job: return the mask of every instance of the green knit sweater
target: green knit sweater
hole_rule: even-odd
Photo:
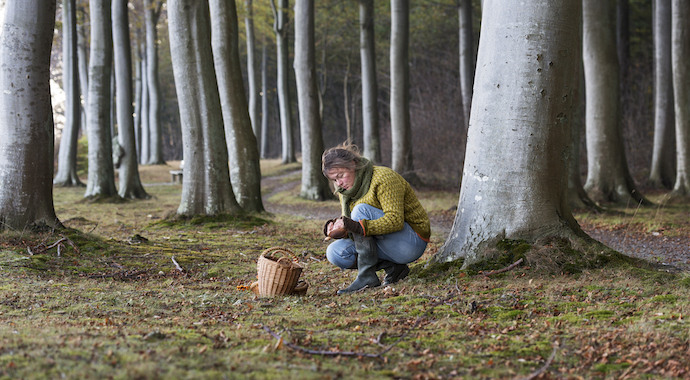
[[[366,236],[386,234],[403,230],[404,221],[408,223],[421,238],[428,242],[431,234],[429,217],[419,201],[413,189],[405,179],[390,168],[379,166],[374,166],[373,174],[369,190],[364,196],[350,204],[350,212],[356,204],[364,203],[382,210],[385,216],[375,220],[360,220]]]

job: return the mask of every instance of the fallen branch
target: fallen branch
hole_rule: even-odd
[[[523,259],[524,258],[520,258],[519,260],[505,268],[488,272],[479,274],[478,276],[482,275],[482,276],[486,277],[497,274],[501,273],[506,272],[513,269],[517,266],[522,263]]]
[[[175,255],[171,256],[171,259],[175,266],[177,270],[180,270],[178,271],[183,272],[183,268],[179,265],[177,261],[175,260],[174,256]]]
[[[550,365],[554,359],[556,354],[559,347],[559,346],[558,342],[554,342],[553,346],[553,350],[550,356],[542,367],[528,376],[524,378],[518,379],[521,380],[531,380],[541,375]]]
[[[148,271],[144,270],[138,270],[132,271],[128,270],[125,270],[121,271],[109,274],[95,275],[90,275],[86,277],[93,279],[98,279],[114,277],[127,278],[133,278],[142,274],[144,274]]]

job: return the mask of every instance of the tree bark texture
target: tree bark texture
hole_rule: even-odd
[[[672,194],[685,196],[690,195],[690,3],[683,0],[672,0],[672,58],[673,84],[675,104],[675,126],[677,161],[677,171],[676,180]]]
[[[54,127],[50,95],[50,54],[55,22],[56,2],[52,0],[23,0],[0,3],[0,137],[0,221],[0,229],[22,230],[36,226],[60,227],[60,223],[55,214],[52,190],[54,142]]]
[[[233,213],[240,212],[241,208],[235,199],[229,177],[228,154],[211,47],[210,22],[208,0],[168,0],[168,18],[170,45],[174,76],[180,110],[180,119],[182,126],[183,150],[185,164],[183,168],[183,184],[181,200],[177,213],[183,215],[211,215],[228,212]]]
[[[89,159],[87,189],[84,197],[108,197],[117,195],[114,180],[114,171],[112,151],[112,139],[110,127],[110,89],[113,54],[112,55],[111,0],[90,0],[91,46],[89,64],[89,103],[87,107],[88,143],[88,155]]]
[[[160,119],[161,107],[161,94],[158,71],[158,59],[157,32],[156,25],[159,19],[161,3],[154,0],[145,0],[146,49],[147,62],[148,102],[148,118],[149,122],[150,146],[149,156],[147,163],[152,165],[165,164],[162,149],[162,128]]]
[[[260,157],[263,159],[267,158],[268,150],[268,81],[267,58],[268,60],[267,51],[267,43],[264,39],[262,50],[261,77],[261,84],[262,88],[261,93],[261,122]]]
[[[141,64],[141,73],[142,77],[141,81],[142,85],[141,106],[141,129],[140,156],[139,160],[140,164],[144,165],[148,164],[148,160],[150,156],[151,137],[149,125],[149,94],[148,77],[147,60],[145,52],[145,42],[141,44],[142,57]]]
[[[616,36],[615,32],[616,6],[615,0],[583,0],[583,56],[585,76],[586,106],[586,129],[588,172],[585,189],[592,199],[600,204],[607,203],[628,204],[649,203],[635,187],[627,165],[622,130],[619,92],[619,68],[616,50]]]
[[[118,142],[124,151],[119,168],[119,195],[124,198],[137,199],[144,199],[149,198],[141,183],[138,168],[138,158],[136,150],[135,131],[133,116],[132,95],[132,70],[131,47],[127,0],[113,0],[112,9],[114,57],[116,84],[116,110],[118,129]]]
[[[134,120],[135,138],[137,157],[137,162],[140,162],[141,152],[141,124],[142,120],[141,116],[142,104],[142,64],[141,53],[139,49],[139,42],[138,44],[139,33],[135,33],[136,37],[133,48],[136,53],[136,60],[134,65],[135,69],[135,76],[134,80],[135,84],[134,91]]]
[[[256,67],[256,42],[254,30],[253,0],[245,0],[245,9],[246,11],[245,22],[247,53],[247,72],[248,94],[248,106],[250,119],[257,143],[258,150],[261,139],[261,131],[259,107],[258,77]]]
[[[329,185],[321,170],[321,156],[324,150],[321,120],[319,112],[319,99],[315,63],[314,18],[314,0],[295,0],[295,53],[294,66],[296,78],[302,149],[302,173],[300,197],[310,200],[321,201],[331,197]]]
[[[650,185],[657,187],[672,188],[674,184],[676,171],[675,164],[674,104],[673,91],[673,78],[671,54],[671,0],[655,0],[654,7],[654,80],[654,139],[649,181]]]
[[[409,42],[409,0],[391,0],[391,33],[390,56],[390,93],[391,142],[392,158],[392,169],[406,177],[414,171],[413,164],[411,132],[409,109],[409,64],[408,60]]]
[[[81,111],[82,115],[81,120],[82,133],[87,134],[87,123],[86,110],[88,103],[88,48],[84,28],[82,25],[77,25],[78,45],[78,60],[79,82],[81,97]]]
[[[533,0],[521,2],[486,2],[477,65],[474,96],[460,196],[455,220],[448,239],[434,258],[441,262],[465,258],[465,266],[481,259],[486,251],[502,239],[523,239],[531,243],[543,237],[560,236],[571,238],[586,237],[571,214],[567,198],[567,169],[574,88],[573,79],[577,73],[578,58],[580,1],[574,0],[555,2],[549,0]]]
[[[79,82],[76,16],[76,0],[63,0],[62,32],[63,56],[63,86],[66,96],[65,123],[60,140],[60,148],[58,154],[58,170],[53,183],[58,186],[84,186],[77,174],[77,150],[79,131],[81,124],[81,107]]]
[[[375,41],[374,26],[374,0],[359,0],[360,42],[361,75],[362,77],[362,111],[363,133],[363,155],[375,163],[381,163],[381,154],[379,124],[378,105],[378,88],[376,70]]]
[[[292,115],[290,102],[289,81],[289,52],[288,35],[289,31],[288,24],[288,0],[278,0],[278,5],[276,6],[274,0],[270,0],[274,15],[274,29],[276,36],[277,58],[277,86],[281,127],[282,151],[282,164],[296,162],[293,134]]]
[[[473,87],[474,83],[475,57],[475,51],[473,47],[472,5],[471,0],[461,0],[458,2],[459,22],[459,50],[460,54],[459,61],[459,66],[463,113],[464,117],[465,128],[469,126],[469,121]]]
[[[240,206],[247,212],[264,212],[261,196],[261,177],[258,147],[252,127],[246,99],[240,63],[239,49],[237,12],[234,0],[210,0],[212,35],[212,45],[214,64],[217,79],[230,163],[230,176],[234,193]]]

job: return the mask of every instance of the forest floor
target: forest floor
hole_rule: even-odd
[[[432,221],[432,242],[407,278],[396,285],[344,296],[334,294],[353,280],[355,272],[336,269],[326,261],[321,227],[324,220],[340,214],[337,201],[311,202],[298,198],[300,166],[262,162],[264,204],[268,213],[252,216],[182,219],[174,218],[182,186],[170,183],[170,171],[180,163],[139,168],[151,200],[94,202],[83,199],[84,188],[55,188],[55,206],[59,219],[70,229],[37,233],[17,231],[0,234],[0,379],[84,378],[327,379],[525,379],[690,378],[689,299],[690,204],[662,202],[664,194],[652,195],[658,207],[611,209],[604,213],[577,212],[576,218],[587,233],[623,253],[651,261],[622,261],[572,274],[539,272],[524,264],[504,273],[488,276],[461,269],[458,265],[426,266],[428,259],[437,251],[451,230],[458,193],[454,190],[418,189],[418,194]],[[295,253],[309,287],[303,296],[259,297],[246,288],[257,278],[257,258],[270,247],[284,247]]]

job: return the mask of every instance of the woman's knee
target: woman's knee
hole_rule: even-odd
[[[354,220],[359,220],[364,219],[369,220],[373,220],[381,218],[385,213],[381,210],[368,204],[361,203],[354,206],[350,216]]]
[[[329,262],[343,269],[351,268],[355,263],[356,256],[354,254],[350,254],[347,250],[335,249],[335,243],[328,246],[326,253],[326,256]]]

